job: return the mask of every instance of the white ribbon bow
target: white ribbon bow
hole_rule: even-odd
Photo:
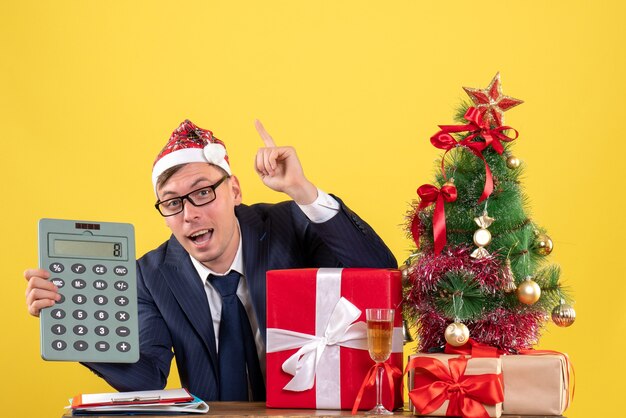
[[[342,296],[335,306],[322,336],[313,335],[276,328],[268,328],[267,333],[268,353],[300,348],[282,364],[282,370],[294,376],[283,389],[293,391],[303,391],[311,389],[314,384],[316,371],[325,349],[329,346],[340,346],[358,349],[367,350],[367,326],[365,322],[352,323],[361,316],[361,311],[353,304]]]

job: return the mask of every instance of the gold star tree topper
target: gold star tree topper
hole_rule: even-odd
[[[524,102],[518,99],[503,95],[501,86],[500,75],[498,71],[486,89],[479,89],[464,87],[463,88],[479,110],[483,112],[486,121],[499,127],[503,125],[504,121],[504,117],[503,113],[511,108]]]

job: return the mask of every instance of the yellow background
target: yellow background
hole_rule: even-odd
[[[320,188],[340,196],[378,231],[402,262],[411,246],[399,226],[418,185],[432,181],[438,151],[428,143],[438,124],[450,123],[457,104],[466,97],[461,86],[485,88],[496,72],[501,71],[504,93],[526,101],[506,114],[506,121],[521,133],[514,149],[526,168],[524,183],[534,221],[547,229],[555,244],[552,261],[562,266],[562,280],[574,290],[578,320],[567,330],[549,324],[539,347],[569,352],[576,369],[576,398],[567,415],[576,418],[618,414],[623,395],[625,325],[623,257],[624,215],[624,142],[621,122],[626,109],[624,4],[618,1],[340,1],[19,1],[4,1],[0,7],[0,210],[2,226],[0,275],[5,293],[0,318],[0,408],[2,416],[60,416],[69,397],[80,392],[109,391],[109,386],[78,364],[45,362],[39,356],[39,321],[26,314],[22,270],[37,263],[37,220],[44,217],[130,222],[136,226],[137,256],[153,248],[168,237],[168,230],[154,209],[150,178],[151,163],[171,132],[185,117],[216,133],[228,146],[234,171],[243,183],[244,202],[279,201],[282,197],[264,188],[251,168],[254,154],[261,143],[252,125],[259,117],[278,143],[296,146],[307,174]]]

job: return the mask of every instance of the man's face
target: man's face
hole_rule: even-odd
[[[176,238],[189,254],[212,270],[218,273],[223,273],[229,268],[237,252],[240,235],[234,211],[235,206],[241,204],[241,191],[237,178],[233,176],[225,181],[215,190],[216,196],[215,200],[203,206],[197,207],[191,204],[188,200],[184,200],[184,210],[180,213],[165,218],[166,223]],[[214,166],[204,163],[191,163],[186,165],[169,178],[166,183],[159,186],[157,191],[159,200],[165,200],[184,195],[192,191],[215,184],[223,177],[224,173]]]

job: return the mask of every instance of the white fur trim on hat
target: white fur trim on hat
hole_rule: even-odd
[[[209,163],[216,165],[221,166],[220,164],[225,162],[226,151],[223,145],[216,143],[209,143],[204,147],[203,152],[205,157]]]
[[[209,143],[204,149],[194,148],[179,149],[164,156],[155,163],[152,172],[152,181],[154,190],[156,195],[157,183],[158,177],[166,170],[177,165],[196,162],[201,162],[213,164],[223,169],[230,175],[232,174],[228,162],[225,160],[226,152],[225,148],[220,144],[214,143]]]

